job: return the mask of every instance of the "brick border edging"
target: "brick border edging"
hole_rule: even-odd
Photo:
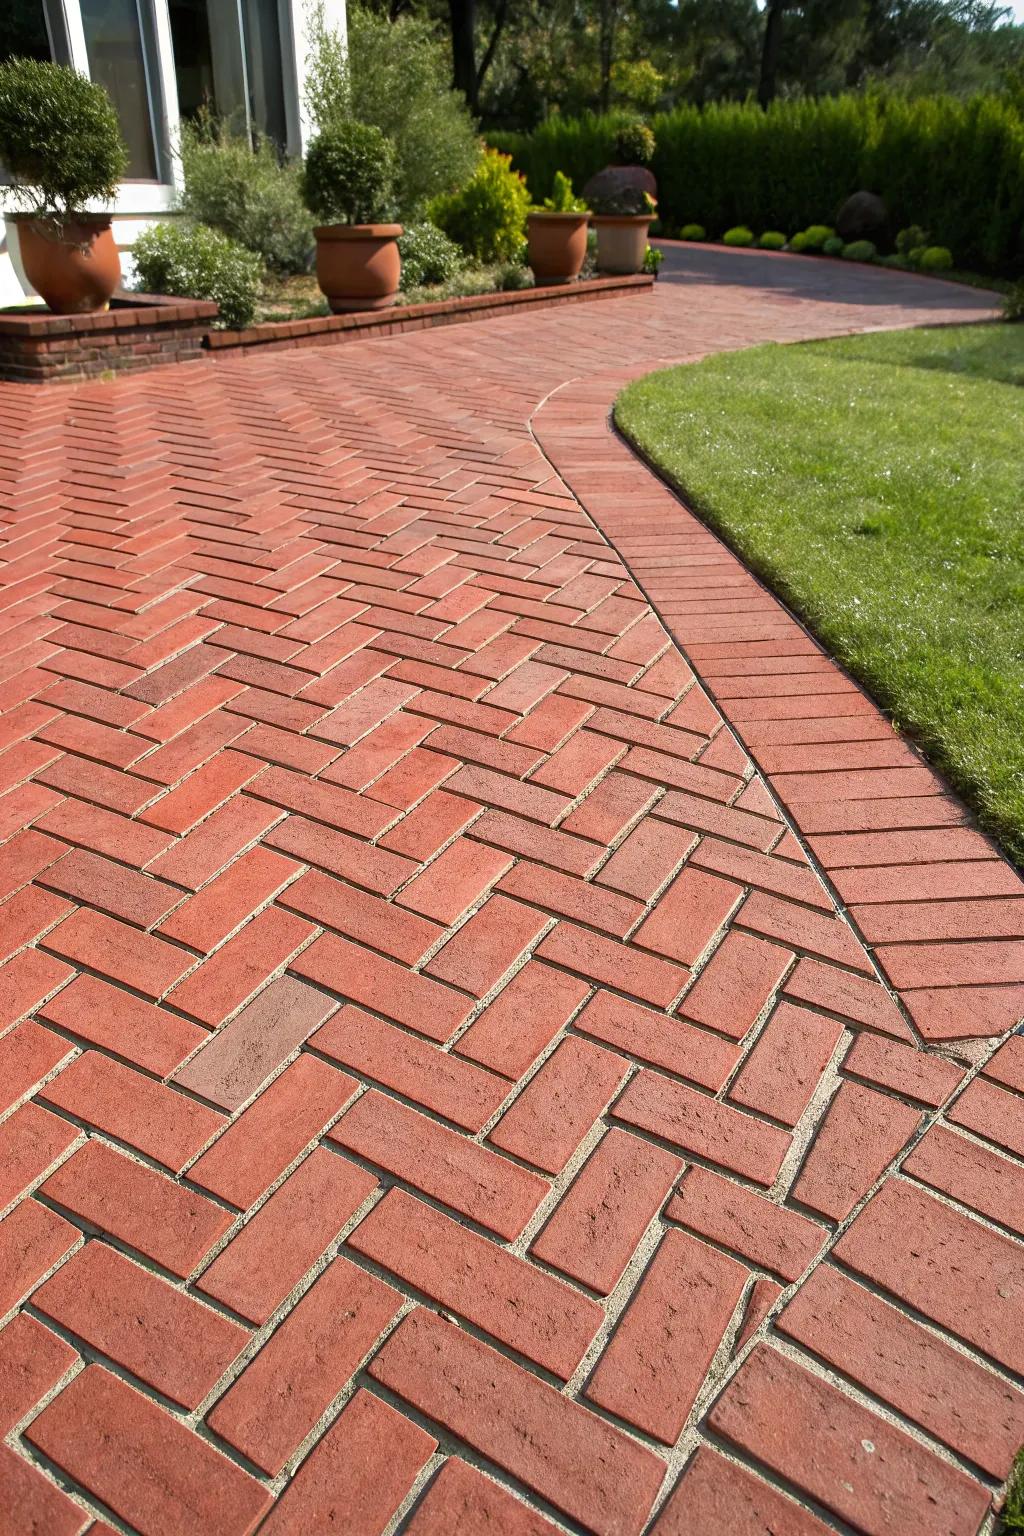
[[[303,320],[270,322],[240,331],[210,331],[204,344],[210,356],[236,355],[239,350],[293,348],[305,345],[318,346],[376,336],[391,336],[440,326],[493,317],[524,307],[542,308],[652,292],[655,279],[649,274],[589,279],[573,284],[474,295],[371,312],[318,316]]]
[[[1013,895],[1024,895],[1024,882],[990,839],[977,830],[970,812],[911,742],[895,729],[868,694],[713,529],[687,507],[677,489],[618,433],[610,416],[616,395],[633,376],[606,375],[571,381],[542,402],[531,419],[531,429],[544,454],[605,539],[614,548],[799,835],[811,862],[823,875],[837,904],[903,1005],[926,1044],[970,1040],[991,1042],[1015,1030],[1024,1011],[1024,985],[985,981],[971,953],[971,941],[994,942],[974,918],[977,899],[971,879],[981,865],[1001,867]],[[913,765],[821,769],[820,798],[800,797],[801,781],[816,771],[771,768],[760,746],[734,717],[741,707],[716,688],[713,661],[701,653],[729,643],[730,614],[708,635],[708,615],[672,613],[679,596],[665,580],[665,554],[674,555],[666,574],[678,576],[687,556],[678,549],[679,535],[697,536],[718,546],[732,576],[742,571],[745,588],[770,602],[775,623],[808,646],[825,673],[851,684],[867,707],[861,716],[888,725],[882,738],[900,742],[914,758]],[[863,903],[851,893],[849,881],[861,868],[844,859],[841,840],[850,833],[871,838],[879,849],[862,868],[935,873],[934,857],[916,852],[914,838],[944,838],[949,844],[941,863],[945,876],[932,897],[958,918],[958,937],[930,942],[936,973],[931,985],[902,977],[903,952],[914,945],[872,937],[877,898]],[[876,776],[909,770],[921,777],[902,795],[869,795]],[[883,807],[889,799],[902,799],[912,813],[904,823]],[[613,467],[616,492],[603,504],[598,482]],[[653,523],[664,541],[659,552],[649,546]],[[871,807],[881,805],[880,825],[872,825]],[[781,710],[788,695],[782,685],[776,699]],[[890,900],[900,901],[898,880]],[[734,598],[740,589],[731,584],[727,596]],[[631,513],[631,500],[643,508]],[[826,755],[831,742],[818,747]]]

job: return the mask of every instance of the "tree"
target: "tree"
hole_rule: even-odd
[[[767,107],[776,95],[777,76],[782,45],[783,17],[790,0],[767,0],[765,11],[765,20],[758,89],[758,101],[763,108]]]

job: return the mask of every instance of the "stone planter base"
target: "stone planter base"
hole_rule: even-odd
[[[28,382],[74,381],[110,373],[149,368],[157,364],[199,358],[217,307],[214,303],[140,294],[115,296],[107,312],[59,316],[40,306],[0,310],[0,379]]]

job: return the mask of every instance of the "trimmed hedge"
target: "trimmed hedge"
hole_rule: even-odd
[[[833,220],[844,198],[862,188],[879,193],[888,205],[893,229],[919,223],[953,251],[959,266],[1008,273],[1024,269],[1024,118],[1008,99],[992,95],[963,99],[947,96],[912,98],[848,94],[817,99],[777,101],[765,112],[754,104],[716,103],[703,109],[686,105],[652,119],[657,145],[652,168],[659,183],[659,215],[667,231],[697,220],[716,236],[741,223],[756,229],[796,230]],[[489,141],[512,155],[536,199],[561,169],[579,186],[609,161],[622,114],[576,119],[550,118],[531,135],[491,134]]]

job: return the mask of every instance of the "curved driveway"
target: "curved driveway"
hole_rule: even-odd
[[[898,274],[790,258],[675,248],[655,293],[370,342],[163,369],[106,385],[0,388],[0,458],[6,529],[0,832],[4,842],[0,985],[0,1506],[40,1533],[128,1529],[154,1536],[411,1532],[411,1536],[876,1533],[967,1536],[982,1527],[1024,1432],[1022,1040],[1005,1036],[1024,1010],[1020,882],[872,705],[608,430],[608,404],[623,378],[722,347],[985,316],[986,296]]]

